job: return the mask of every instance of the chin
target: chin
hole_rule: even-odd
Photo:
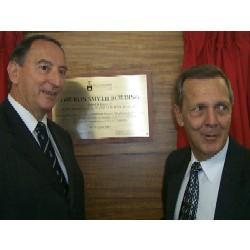
[[[41,109],[45,112],[43,113],[47,113],[51,111],[53,107],[54,106],[48,105],[44,106],[41,106]]]
[[[49,110],[53,108],[55,106],[56,102],[55,100],[48,100],[50,101],[47,100],[40,103],[42,104],[40,106],[45,109]]]
[[[208,157],[209,158],[210,158],[219,152],[222,148],[220,145],[220,147],[218,146],[213,146],[215,147],[210,148],[212,147],[206,147],[204,150],[204,151]]]

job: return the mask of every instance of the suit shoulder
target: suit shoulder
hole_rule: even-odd
[[[10,129],[6,115],[2,104],[0,104],[0,150],[1,148],[0,153],[1,156],[4,150],[5,152],[9,144],[9,131]]]
[[[167,168],[169,172],[176,171],[180,171],[178,170],[189,161],[191,156],[191,151],[189,147],[185,147],[185,148],[178,149],[171,152],[168,156],[165,163],[165,169]]]
[[[174,160],[179,159],[185,157],[185,158],[189,156],[190,154],[190,148],[188,147],[183,147],[185,148],[181,148],[173,151],[168,155],[167,160]]]
[[[250,149],[246,148],[246,147],[241,145],[237,142],[234,139],[230,138],[230,141],[228,153],[230,154],[234,154],[236,155],[247,159],[250,160]]]
[[[5,117],[4,113],[6,113],[4,111],[3,104],[0,104],[0,125],[4,125],[3,124],[5,120],[5,119],[4,115]]]
[[[5,134],[8,129],[9,131],[9,127],[7,118],[6,114],[4,110],[3,104],[0,104],[0,132],[1,136]]]
[[[240,145],[239,146],[239,150],[241,153],[241,157],[242,161],[247,162],[245,163],[249,163],[245,165],[249,166],[247,167],[250,168],[250,150],[247,148]]]

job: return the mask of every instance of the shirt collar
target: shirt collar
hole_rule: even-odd
[[[212,157],[208,159],[205,161],[201,161],[200,163],[202,167],[202,169],[210,182],[212,182],[215,178],[220,169],[223,168],[225,160],[229,142],[229,138],[228,138],[223,148],[216,154]],[[190,165],[194,164],[193,163],[193,162],[198,161],[195,157],[192,151]]]
[[[33,133],[36,127],[38,122],[36,118],[25,108],[19,103],[9,94],[8,95],[8,101],[10,102],[13,107],[17,112],[25,124],[30,131],[32,133]],[[41,121],[42,122],[47,126],[47,115],[45,115]]]

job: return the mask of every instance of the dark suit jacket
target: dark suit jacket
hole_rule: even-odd
[[[214,219],[250,219],[250,151],[239,145],[231,137],[230,139],[228,149],[222,174],[216,206]],[[164,219],[173,219],[176,204],[179,191],[186,169],[191,158],[191,152],[190,148],[185,148],[174,151],[170,154],[166,161],[164,178],[163,183],[163,191],[162,193],[163,197]]]
[[[64,196],[62,186],[58,182],[54,170],[50,167],[47,159],[40,149],[38,144],[20,117],[7,100],[0,106],[0,219],[84,219],[84,188],[83,177],[74,156],[72,141],[68,133],[53,122],[48,120],[48,125],[62,157],[68,174],[69,182],[69,190],[67,198]]]

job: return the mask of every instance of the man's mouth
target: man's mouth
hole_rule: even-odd
[[[58,92],[56,91],[45,90],[41,90],[42,93],[50,96],[53,97],[57,96]]]
[[[204,134],[203,137],[204,135],[205,139],[210,141],[214,140],[219,136],[216,134]]]

